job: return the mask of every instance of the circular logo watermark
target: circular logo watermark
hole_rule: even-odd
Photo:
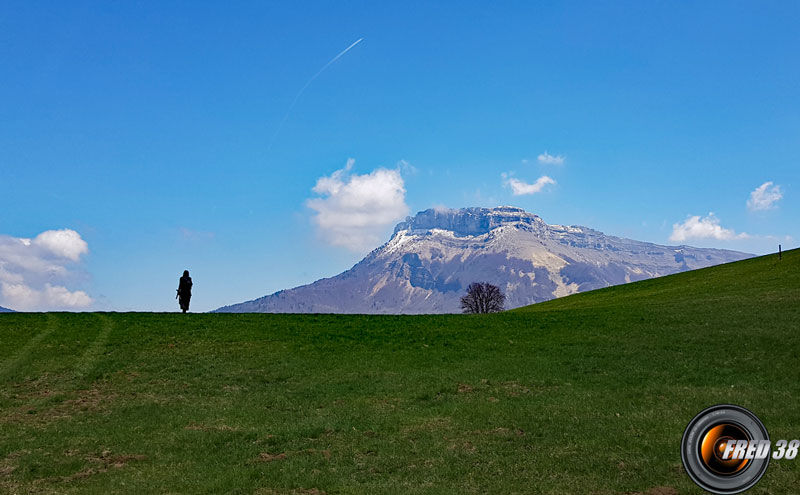
[[[753,413],[742,407],[728,404],[709,407],[698,414],[688,425],[684,433],[681,444],[681,455],[684,467],[691,479],[703,489],[713,494],[724,495],[737,494],[754,486],[764,474],[770,462],[771,446],[767,429]]]

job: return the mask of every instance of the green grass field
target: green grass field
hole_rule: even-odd
[[[0,493],[338,493],[393,494],[439,493],[650,494],[701,493],[682,471],[679,446],[686,423],[705,406],[730,402],[752,409],[765,423],[773,440],[800,438],[800,250],[785,253],[782,261],[770,256],[577,295],[497,315],[401,316],[179,314],[0,314]],[[800,492],[800,459],[774,461],[752,494]]]

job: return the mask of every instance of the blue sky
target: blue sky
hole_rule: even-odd
[[[798,245],[800,141],[800,4],[796,2],[314,2],[113,2],[3,2],[0,12],[0,305],[25,309],[178,310],[173,294],[183,268],[196,280],[192,310],[209,310],[339,273],[389,237],[396,220],[430,207],[518,205],[552,223],[585,225],[615,235],[660,243],[720,247],[759,253]],[[358,43],[299,92],[326,63],[361,37]]]

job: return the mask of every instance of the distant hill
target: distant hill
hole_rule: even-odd
[[[725,321],[741,317],[749,320],[734,327],[744,329],[760,318],[759,331],[768,333],[772,324],[783,332],[800,324],[800,249],[784,250],[782,261],[775,253],[733,263],[680,273],[660,278],[606,288],[519,308],[503,314],[517,314],[556,311],[577,314],[604,312],[608,313],[634,313],[651,309],[657,305],[665,315],[671,310],[678,314],[693,315],[694,321],[681,321],[684,326],[705,326],[711,320]],[[625,319],[619,314],[614,318]]]
[[[0,313],[4,313],[5,312],[9,313],[12,312],[16,312],[13,310],[7,308],[1,307],[0,308]]]
[[[459,301],[470,282],[486,281],[499,286],[507,296],[506,308],[511,309],[576,293],[744,259],[752,256],[741,252],[683,246],[665,246],[611,236],[587,227],[550,225],[536,215],[515,207],[505,206],[494,208],[428,209],[397,225],[390,241],[372,252],[352,268],[338,275],[296,288],[277,292],[254,300],[219,308],[216,312],[243,312],[407,314],[460,312]]]

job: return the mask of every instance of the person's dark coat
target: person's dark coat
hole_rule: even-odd
[[[179,304],[181,309],[184,313],[188,311],[191,297],[192,280],[187,269],[179,280],[179,285],[177,290],[177,294],[179,299]]]

